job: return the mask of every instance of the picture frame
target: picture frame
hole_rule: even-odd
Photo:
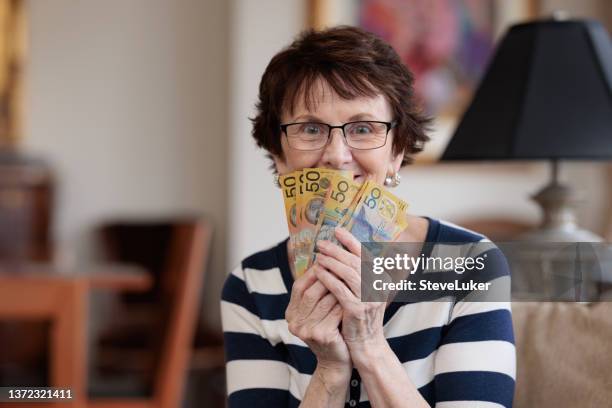
[[[350,25],[359,26],[380,36],[392,45],[414,74],[415,78],[415,91],[425,113],[434,119],[429,133],[430,139],[422,152],[415,156],[415,164],[428,164],[438,162],[473,94],[499,39],[510,25],[535,18],[539,10],[539,0],[504,1],[498,0],[307,0],[307,26],[316,29],[339,25]],[[430,31],[424,35],[419,31],[419,38],[412,41],[405,40],[418,37],[410,31],[412,26],[417,27],[424,18],[430,18],[429,22],[445,20],[445,24],[421,24]],[[434,53],[446,47],[445,53],[427,59],[421,44],[425,44]]]
[[[26,57],[27,42],[26,15],[24,0],[0,0],[0,148],[14,147],[23,136],[24,110],[24,69]]]

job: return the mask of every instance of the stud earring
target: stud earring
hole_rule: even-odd
[[[393,176],[390,175],[386,177],[384,181],[384,185],[388,187],[396,187],[400,184],[401,180],[401,176],[397,172],[392,175]]]
[[[277,174],[275,174],[273,178],[273,182],[275,187],[280,188],[281,188],[280,180],[280,176]]]

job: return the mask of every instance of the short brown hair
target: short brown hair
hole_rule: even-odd
[[[422,114],[414,98],[413,76],[392,47],[374,34],[353,26],[338,26],[321,31],[305,30],[287,47],[274,56],[268,65],[261,79],[255,117],[251,119],[253,123],[252,135],[259,146],[265,149],[271,154],[282,157],[280,121],[285,108],[293,112],[298,97],[303,95],[305,107],[311,108],[313,101],[312,93],[317,80],[323,79],[341,98],[350,99],[360,96],[373,97],[381,93],[390,104],[397,125],[393,142],[393,153],[405,152],[402,165],[412,162],[410,155],[421,151],[425,142],[430,139],[425,133],[430,119]]]

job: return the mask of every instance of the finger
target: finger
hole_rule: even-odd
[[[390,298],[392,291],[388,288],[387,284],[393,282],[397,282],[387,273],[383,273],[376,278],[379,279],[383,282],[385,289],[381,290],[376,290],[373,285],[363,285],[361,294],[360,298],[362,302],[387,302]]]
[[[297,309],[297,316],[300,321],[306,320],[316,306],[325,295],[329,293],[328,289],[319,281],[317,279],[304,293],[298,304]]]
[[[334,274],[339,278],[343,280],[355,295],[355,296],[360,297],[361,289],[361,278],[358,271],[343,263],[334,258],[322,254],[318,254],[316,262],[318,263],[326,269]]]
[[[289,321],[295,317],[299,307],[304,291],[314,284],[317,280],[316,276],[310,267],[301,277],[294,281],[291,290],[290,299],[289,303],[285,312],[285,318]]]
[[[338,302],[334,295],[328,292],[316,305],[308,316],[305,321],[305,325],[312,327],[316,325],[322,321],[338,303]]]
[[[361,242],[352,234],[344,228],[340,227],[335,227],[335,235],[339,242],[343,244],[350,252],[359,257],[361,256]]]
[[[336,298],[343,308],[347,309],[352,307],[354,303],[359,301],[346,284],[336,277],[336,276],[319,265],[315,265],[314,271],[317,277],[323,284]]]
[[[290,300],[294,299],[298,302],[302,298],[303,294],[311,285],[315,283],[317,279],[312,268],[309,268],[301,277],[294,281],[292,287]]]
[[[336,303],[329,313],[322,319],[319,325],[323,330],[330,330],[337,329],[342,321],[343,310],[341,305],[338,303]]]
[[[327,256],[332,257],[345,264],[357,270],[360,268],[361,261],[360,256],[356,255],[337,245],[329,241],[322,240],[317,243],[320,252]]]

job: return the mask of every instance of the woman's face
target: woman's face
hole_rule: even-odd
[[[365,150],[358,150],[350,148],[345,142],[341,129],[332,129],[332,133],[328,144],[322,149],[314,151],[304,151],[292,149],[288,144],[285,135],[281,134],[281,140],[284,159],[274,158],[279,174],[285,174],[299,169],[316,167],[343,170],[351,170],[354,174],[356,181],[361,182],[368,178],[382,184],[386,176],[391,175],[399,170],[402,160],[402,154],[394,156],[392,152],[393,136],[393,129],[389,132],[385,145],[377,149]],[[304,104],[303,97],[298,97],[293,113],[285,112],[280,123],[304,122],[308,121],[325,123],[334,126],[353,121],[366,120],[389,122],[393,122],[391,108],[384,96],[380,95],[373,97],[359,97],[348,101],[339,97],[327,83],[319,81],[312,94],[313,102],[310,111]]]

